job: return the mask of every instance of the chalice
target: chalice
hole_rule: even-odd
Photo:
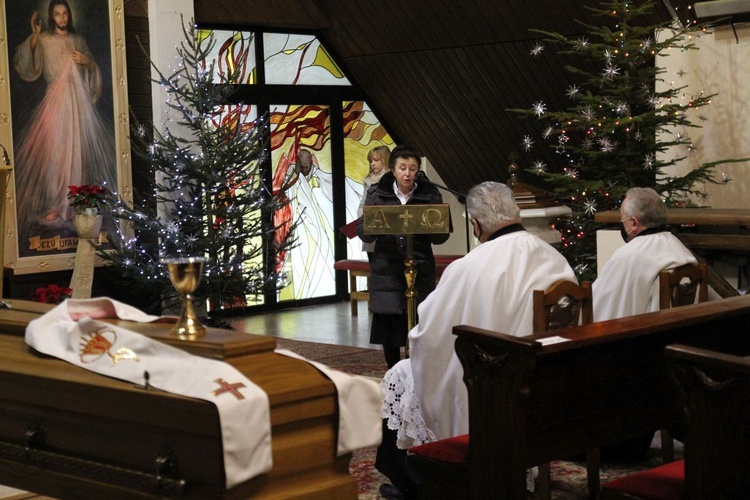
[[[195,311],[193,301],[193,294],[197,289],[201,279],[205,258],[199,257],[165,258],[162,262],[166,264],[172,284],[181,297],[182,305],[180,317],[170,333],[182,339],[193,340],[204,336],[207,330],[200,322]]]

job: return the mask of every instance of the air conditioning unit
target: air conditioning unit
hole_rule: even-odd
[[[708,20],[718,18],[726,18],[728,22],[745,22],[750,21],[750,0],[714,0],[697,2],[693,6],[697,18],[701,20]]]

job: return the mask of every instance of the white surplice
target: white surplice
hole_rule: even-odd
[[[659,284],[658,275],[660,271],[677,267],[685,264],[697,262],[696,258],[682,243],[678,238],[667,231],[637,236],[625,245],[616,250],[600,272],[592,287],[594,321],[602,321],[655,311],[659,309]]]
[[[468,325],[518,336],[530,335],[533,331],[533,290],[543,290],[562,279],[576,281],[575,274],[564,257],[551,246],[526,230],[506,234],[482,244],[446,268],[436,289],[419,307],[419,323],[409,334],[411,358],[400,362],[389,371],[381,385],[385,399],[381,414],[389,420],[389,427],[399,430],[398,445],[404,447],[468,433],[468,395],[463,379],[463,369],[454,351],[455,338],[451,329],[457,325]]]

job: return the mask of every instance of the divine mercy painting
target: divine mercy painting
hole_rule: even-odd
[[[69,186],[100,184],[114,191],[117,186],[117,162],[116,158],[111,59],[110,9],[108,0],[37,0],[20,2],[5,2],[7,30],[15,175],[15,194],[19,257],[43,256],[75,251],[76,233],[72,223],[73,215],[68,198]]]

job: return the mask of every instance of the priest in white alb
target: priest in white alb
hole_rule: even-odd
[[[694,255],[666,227],[666,206],[656,191],[650,188],[636,188],[629,189],[620,207],[622,230],[622,234],[626,244],[615,251],[610,259],[601,270],[592,286],[594,321],[602,321],[656,311],[659,309],[659,272],[697,261]]]
[[[550,245],[521,226],[520,212],[510,187],[496,182],[485,182],[472,188],[467,195],[467,208],[474,232],[481,244],[464,257],[450,264],[445,270],[437,287],[418,308],[419,324],[409,332],[410,358],[397,363],[386,375],[381,385],[385,401],[381,412],[385,420],[383,442],[378,451],[376,467],[389,478],[406,498],[414,491],[401,461],[406,448],[423,443],[468,433],[468,395],[463,380],[463,369],[455,353],[452,328],[457,325],[469,325],[523,337],[533,333],[533,290],[544,290],[559,280],[577,281],[574,272],[564,257]]]

